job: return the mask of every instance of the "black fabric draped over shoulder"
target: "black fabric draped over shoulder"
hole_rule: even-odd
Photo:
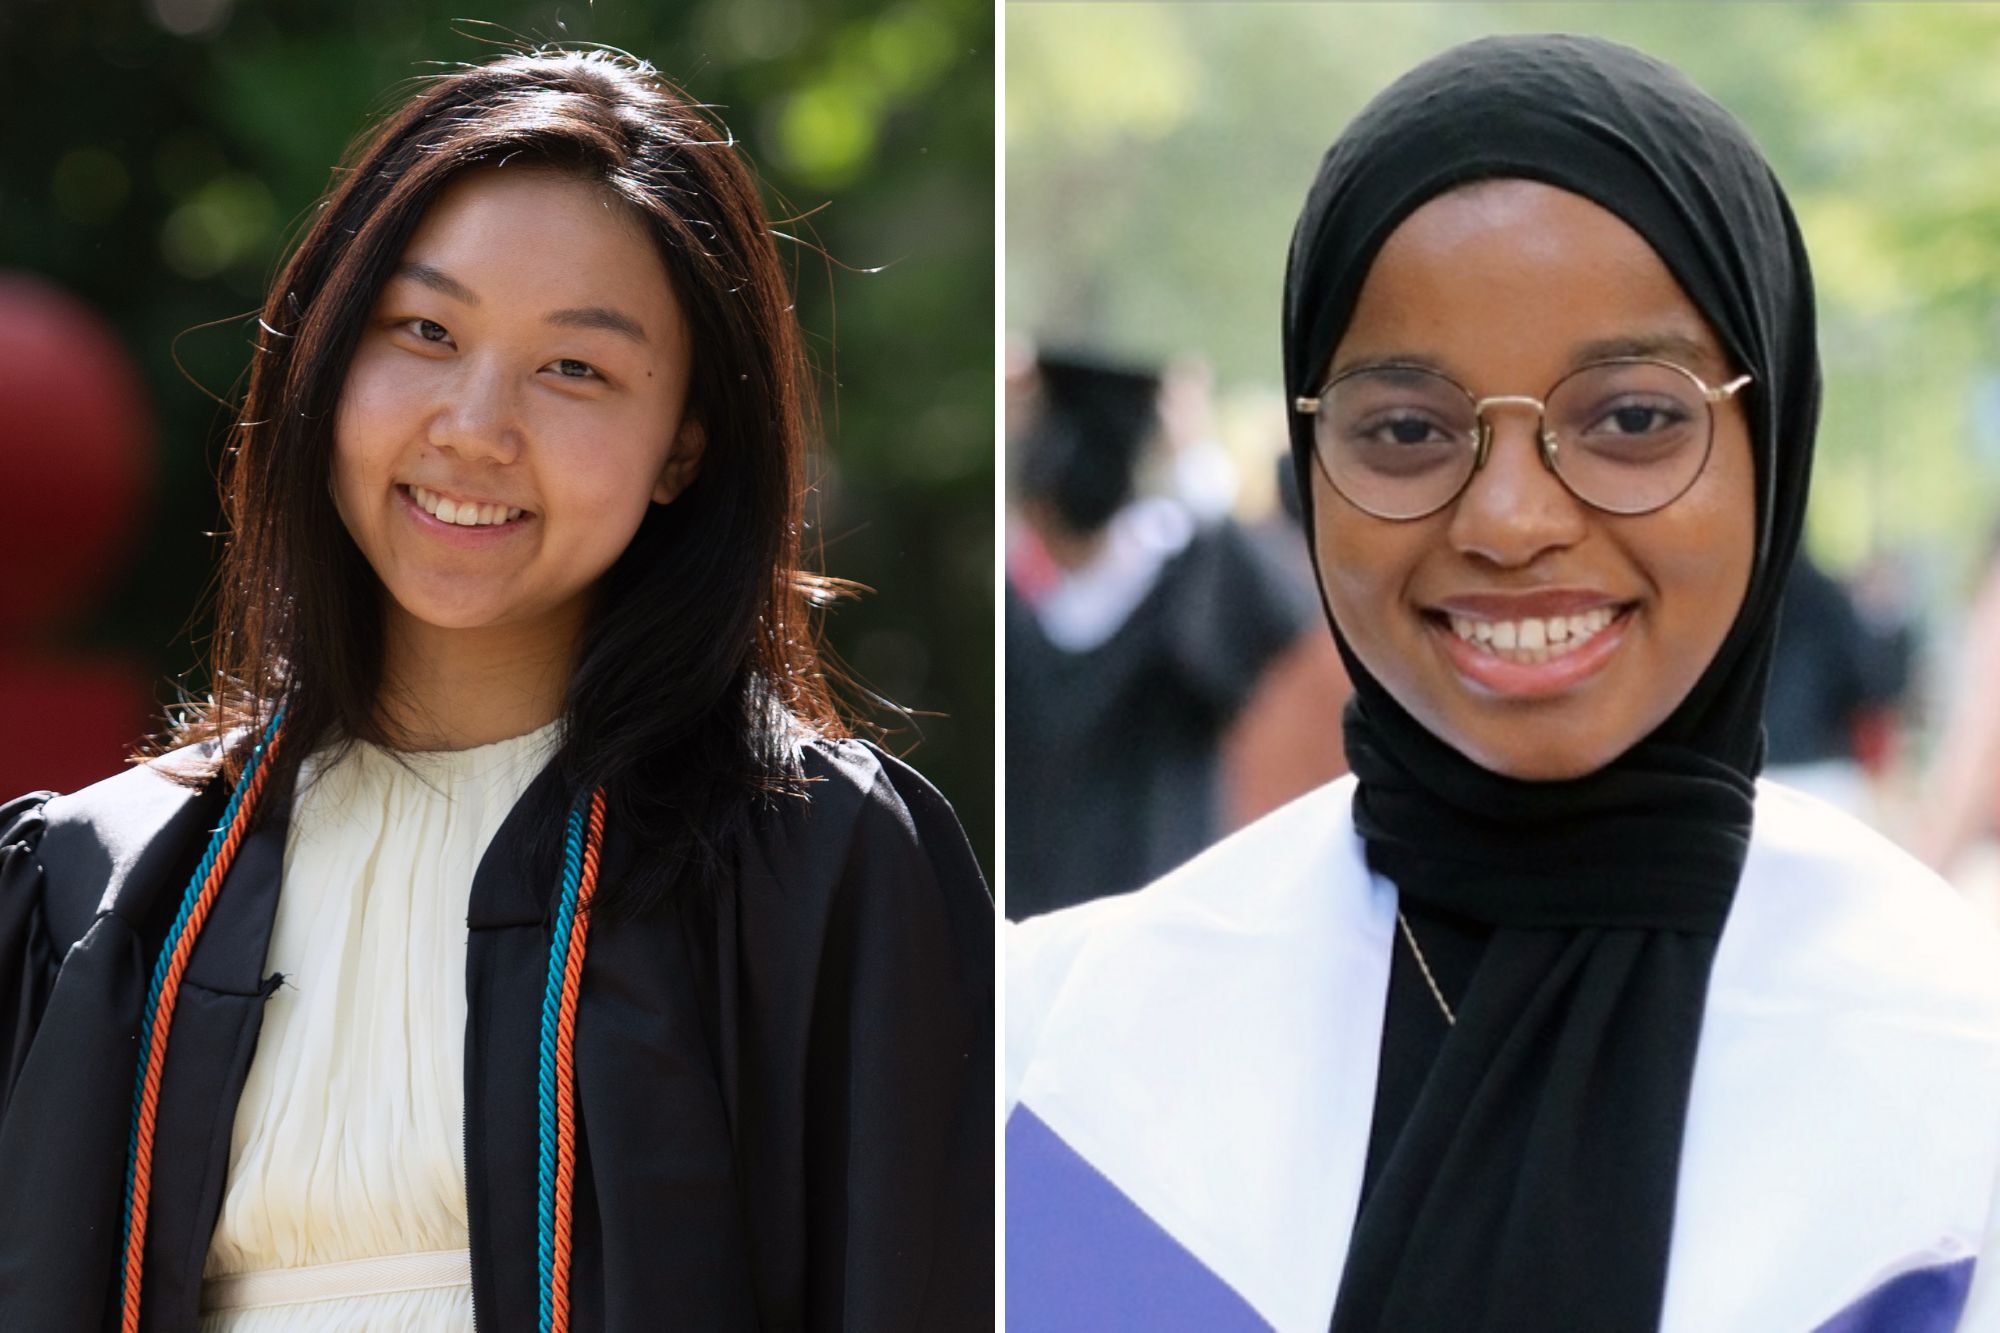
[[[1743,127],[1675,70],[1634,50],[1594,38],[1542,35],[1487,38],[1445,52],[1403,77],[1372,102],[1327,151],[1292,238],[1283,311],[1286,400],[1316,393],[1375,256],[1397,226],[1428,199],[1477,180],[1524,177],[1581,195],[1620,217],[1656,251],[1740,370],[1755,377],[1741,399],[1751,427],[1756,483],[1756,556],[1745,601],[1718,654],[1668,721],[1601,770],[1567,782],[1525,783],[1482,768],[1422,727],[1364,667],[1333,624],[1355,691],[1344,728],[1370,866],[1393,881],[1407,910],[1474,924],[1484,941],[1470,960],[1457,1016],[1402,1123],[1375,1127],[1393,1136],[1357,1222],[1333,1323],[1337,1333],[1426,1333],[1569,1328],[1635,1333],[1658,1325],[1684,1116],[1711,963],[1747,852],[1778,601],[1800,537],[1820,394],[1811,278],[1799,231],[1779,183]],[[1312,420],[1291,412],[1292,450],[1312,533]],[[1393,985],[1389,1039],[1398,1040]]]

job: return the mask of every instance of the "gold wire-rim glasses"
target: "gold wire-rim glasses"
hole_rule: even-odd
[[[1536,438],[1542,464],[1581,504],[1618,516],[1636,516],[1658,511],[1686,494],[1705,469],[1713,448],[1716,404],[1727,401],[1755,380],[1751,374],[1741,374],[1719,386],[1711,386],[1689,368],[1662,357],[1606,357],[1566,371],[1540,398],[1524,395],[1492,395],[1480,399],[1451,377],[1428,366],[1405,363],[1381,363],[1355,367],[1330,378],[1315,395],[1294,398],[1293,408],[1302,415],[1318,418],[1325,399],[1340,383],[1358,376],[1387,371],[1420,374],[1451,386],[1468,401],[1474,425],[1465,438],[1474,455],[1472,465],[1451,491],[1436,503],[1412,512],[1387,512],[1361,501],[1340,484],[1327,461],[1320,430],[1314,431],[1314,454],[1323,475],[1343,499],[1365,513],[1389,521],[1413,521],[1433,515],[1456,502],[1487,463],[1494,433],[1486,415],[1488,407],[1509,406],[1532,408],[1538,415]],[[1708,410],[1707,429],[1699,460],[1676,490],[1657,501],[1627,508],[1607,504],[1582,493],[1559,465],[1559,443],[1547,419],[1547,404],[1569,381],[1591,372],[1624,365],[1654,366],[1675,372],[1693,385]]]

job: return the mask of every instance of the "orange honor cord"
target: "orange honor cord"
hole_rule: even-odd
[[[539,1251],[542,1285],[538,1326],[541,1333],[569,1333],[569,1285],[572,1245],[571,1206],[575,1166],[575,1088],[574,1037],[591,902],[596,886],[603,835],[605,799],[601,787],[590,796],[587,816],[580,805],[571,812],[565,855],[565,877],[553,924],[549,974],[543,1010],[541,1072]]]
[[[600,787],[570,812],[562,889],[558,899],[543,1016],[541,1072],[540,1270],[543,1278],[539,1327],[546,1333],[568,1333],[572,1241],[571,1207],[575,1170],[575,1029],[592,898],[596,889],[605,820],[605,797]],[[251,820],[278,738],[281,709],[249,760],[203,858],[189,884],[154,971],[141,1026],[126,1180],[121,1281],[121,1333],[139,1333],[143,1265],[160,1082],[178,993],[188,962]]]
[[[125,1188],[121,1289],[121,1333],[138,1333],[145,1243],[159,1090],[178,992],[187,964],[247,829],[267,775],[269,756],[275,751],[284,710],[280,708],[247,763],[206,852],[189,883],[154,970],[139,1032],[139,1051]]]
[[[590,898],[595,886],[603,829],[603,798],[600,790],[592,797],[579,903],[566,957],[557,1042],[557,1166],[555,1208],[556,1231],[551,1293],[553,1333],[567,1333],[569,1322],[568,1288],[571,1262],[571,1208],[575,1163],[575,1081],[574,1048],[575,1021],[590,914]]]

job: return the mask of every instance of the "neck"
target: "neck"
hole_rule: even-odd
[[[580,605],[538,622],[448,630],[416,620],[391,601],[385,627],[383,686],[379,701],[380,716],[393,746],[408,750],[460,750],[527,734],[559,717],[581,637],[584,609]]]

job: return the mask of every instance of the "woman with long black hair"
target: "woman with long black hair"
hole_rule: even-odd
[[[951,810],[914,772],[844,733],[815,652],[810,606],[830,589],[799,562],[810,389],[785,276],[754,184],[728,136],[649,66],[615,52],[543,48],[431,78],[354,147],[272,287],[222,483],[228,527],[207,699],[182,716],[165,751],[94,788],[0,807],[0,1326],[10,1329],[633,1329],[937,1329],[990,1321],[990,903]]]
[[[1142,892],[1024,923],[1009,945],[1008,1304],[1010,1327],[1366,1333],[1848,1333],[2000,1328],[2000,952],[1991,929],[1915,861],[1833,808],[1756,779],[1778,596],[1800,539],[1820,391],[1808,257],[1780,185],[1741,125],[1667,65],[1599,39],[1546,36],[1479,40],[1429,60],[1374,100],[1327,152],[1294,233],[1284,299],[1284,370],[1293,451],[1324,603],[1356,692],[1344,729],[1353,775],[1278,811]]]

